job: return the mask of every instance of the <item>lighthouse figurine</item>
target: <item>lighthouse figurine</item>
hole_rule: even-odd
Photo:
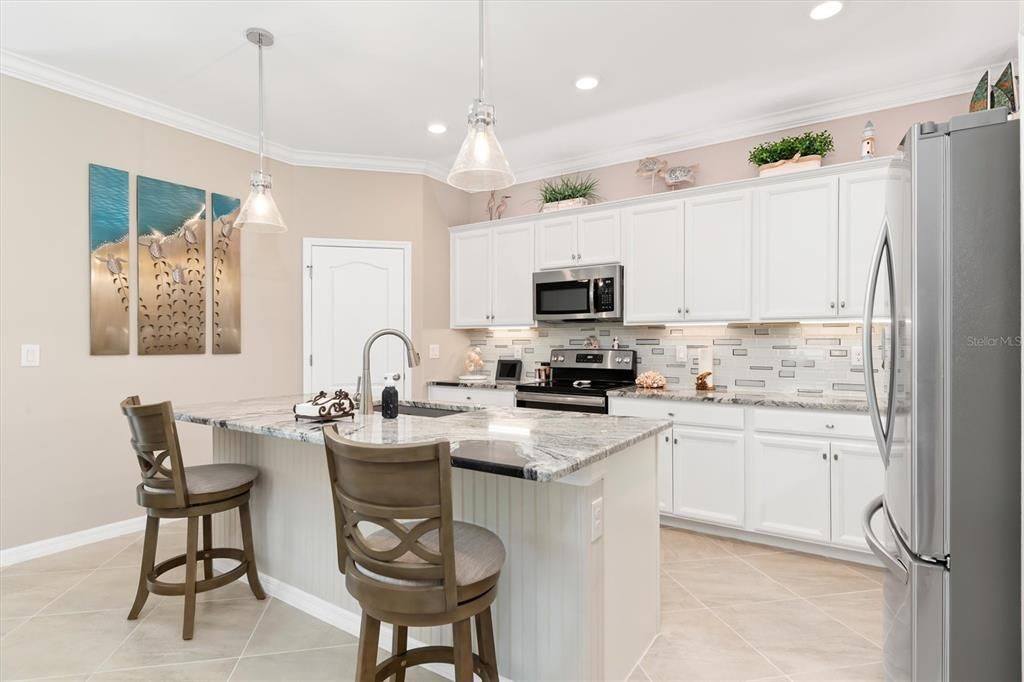
[[[868,120],[865,125],[862,135],[861,152],[862,159],[867,159],[875,157],[875,129],[872,121]]]

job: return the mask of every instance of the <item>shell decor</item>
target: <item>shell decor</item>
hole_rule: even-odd
[[[657,372],[653,371],[645,371],[638,376],[635,380],[635,384],[640,388],[664,388],[667,382],[664,376]]]
[[[481,351],[479,347],[473,347],[466,351],[464,367],[467,372],[473,372],[483,368],[484,364]]]

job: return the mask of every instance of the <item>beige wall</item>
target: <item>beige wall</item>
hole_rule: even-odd
[[[468,199],[463,193],[421,176],[294,167],[270,161],[277,200],[291,230],[285,235],[247,235],[243,243],[242,353],[234,356],[89,356],[87,166],[95,163],[241,197],[256,159],[248,152],[4,76],[0,81],[0,455],[0,547],[7,548],[140,515],[133,498],[138,475],[118,401],[136,392],[145,400],[171,399],[179,403],[295,393],[302,389],[301,238],[306,237],[407,240],[413,243],[413,336],[423,355],[415,392],[422,394],[424,380],[452,376],[467,337],[448,329],[448,225],[466,222]],[[181,433],[187,461],[198,464],[209,460],[209,429],[183,424]],[[41,344],[41,367],[23,369],[19,364],[20,343]],[[442,343],[442,359],[428,360],[428,343]],[[131,201],[134,208],[135,179],[131,179]]]
[[[826,164],[849,162],[860,158],[860,141],[865,121],[871,119],[876,126],[877,152],[879,156],[892,154],[906,130],[915,122],[926,120],[944,121],[955,115],[967,112],[970,94],[965,94],[826,122],[662,155],[671,166],[698,164],[696,185],[707,185],[757,176],[757,169],[747,161],[749,149],[761,142],[807,131],[828,129],[834,137],[835,149],[825,160]],[[586,171],[600,180],[599,193],[603,200],[615,200],[650,194],[651,182],[649,178],[640,178],[635,175],[636,161]],[[539,182],[517,184],[501,193],[511,196],[504,218],[539,212],[540,206],[538,198]],[[472,194],[470,222],[487,221],[488,193]],[[655,183],[656,192],[667,191],[663,182],[659,178]]]

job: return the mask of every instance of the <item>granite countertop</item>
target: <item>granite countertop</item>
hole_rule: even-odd
[[[357,415],[330,423],[349,439],[373,444],[405,444],[444,438],[450,441],[453,466],[539,481],[553,481],[600,460],[671,427],[670,421],[569,412],[514,408],[468,408],[464,405],[418,401],[401,401],[399,405],[455,410],[459,413],[441,417],[428,417],[399,414],[398,419],[386,420],[378,415]],[[315,444],[324,443],[321,424],[294,420],[291,406],[308,396],[281,396],[236,401],[182,406],[175,409],[175,420]]]
[[[609,391],[607,396],[638,399],[654,399],[751,406],[862,412],[868,412],[867,399],[859,394],[854,397],[845,397],[774,392],[734,391],[697,391],[691,388],[646,389],[635,387]]]

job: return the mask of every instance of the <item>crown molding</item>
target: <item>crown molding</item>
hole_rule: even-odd
[[[903,87],[885,89],[850,97],[841,98],[682,134],[657,137],[611,147],[592,153],[516,169],[516,184],[632,161],[646,156],[671,153],[877,111],[970,92],[983,66]],[[256,135],[227,126],[5,50],[0,49],[0,73],[134,115],[250,152],[256,150]],[[449,162],[444,159],[424,159],[346,154],[296,149],[268,141],[265,150],[268,157],[293,165],[362,171],[419,174],[445,183]],[[517,141],[558,139],[559,128],[508,140],[506,147],[514,147]],[[578,121],[574,126],[584,125],[587,121]]]
[[[257,146],[257,136],[160,103],[43,63],[0,48],[0,73],[174,128],[253,153]],[[445,183],[448,169],[439,163],[421,159],[345,154],[296,149],[267,140],[264,151],[267,157],[292,165],[363,171],[388,172],[425,175]]]

